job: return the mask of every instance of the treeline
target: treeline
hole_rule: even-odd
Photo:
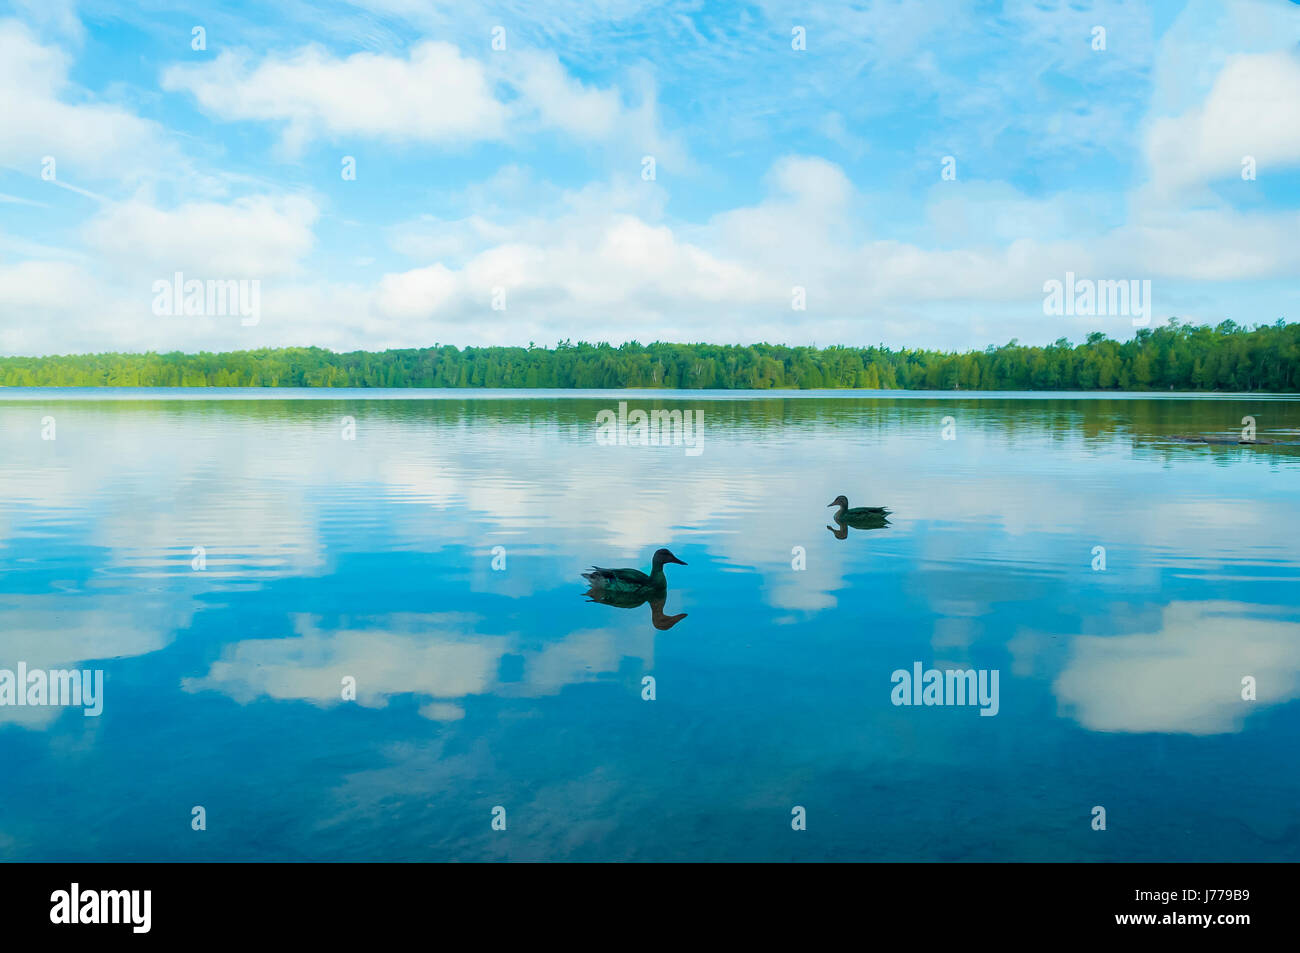
[[[109,354],[0,358],[0,385],[6,386],[480,388],[579,388],[806,389],[835,388],[965,390],[1202,390],[1300,392],[1300,324],[1279,322],[1247,329],[1227,320],[1215,327],[1181,324],[1175,319],[1164,327],[1138,330],[1132,340],[1117,342],[1096,331],[1078,346],[1063,338],[1048,346],[1023,346],[1016,342],[965,353],[879,347],[678,344],[629,342],[620,346],[563,341],[555,347],[453,347],[336,353],[318,348],[285,348],[221,353]]]

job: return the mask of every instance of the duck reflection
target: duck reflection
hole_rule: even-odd
[[[687,616],[687,612],[666,616],[663,611],[667,593],[663,591],[651,592],[644,591],[628,592],[612,591],[593,587],[583,594],[591,601],[626,609],[634,609],[649,601],[652,624],[656,630],[667,631]]]

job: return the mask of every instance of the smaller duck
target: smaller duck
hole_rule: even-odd
[[[688,565],[664,547],[655,552],[652,561],[652,572],[648,575],[634,568],[609,569],[593,566],[591,572],[581,574],[594,590],[609,593],[629,593],[654,592],[666,589],[666,578],[663,568],[665,563]]]
[[[837,522],[856,528],[877,528],[881,523],[882,518],[886,517],[890,511],[885,507],[865,507],[849,508],[846,496],[840,495],[827,506],[838,507],[833,519]]]

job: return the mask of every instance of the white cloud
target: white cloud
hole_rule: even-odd
[[[117,290],[103,285],[82,265],[64,261],[31,260],[0,266],[0,314],[7,316],[0,326],[0,351],[7,354],[74,353],[85,346],[112,340],[114,331],[126,328],[121,313],[123,298]]]
[[[114,176],[129,180],[139,176],[144,165],[151,165],[168,150],[161,144],[159,127],[116,105],[92,102],[68,78],[70,58],[57,47],[43,46],[24,25],[13,19],[0,21],[0,114],[3,118],[3,131],[0,135],[0,163],[18,168],[34,176],[40,175],[44,156],[54,157],[56,173],[60,178]]]
[[[163,73],[161,86],[168,91],[189,91],[203,109],[221,118],[286,122],[285,143],[292,151],[318,136],[334,141],[353,136],[430,143],[461,143],[503,138],[506,130],[507,109],[495,99],[482,63],[464,56],[451,44],[430,40],[413,48],[408,59],[365,52],[339,59],[320,47],[310,46],[286,57],[269,56],[254,66],[245,52],[223,52],[211,63],[173,65]]]
[[[1078,636],[1073,641],[1070,661],[1053,686],[1060,701],[1084,727],[1097,731],[1209,734],[1240,731],[1248,715],[1260,707],[1286,702],[1300,695],[1300,650],[1295,641],[1295,624],[1268,618],[1269,613],[1284,613],[1288,610],[1209,602],[1172,604],[1165,610],[1159,631],[1121,636]],[[1253,676],[1258,684],[1258,702],[1242,700],[1242,677]]]
[[[541,228],[536,222],[519,227],[519,235],[480,251],[455,270],[439,263],[383,277],[375,300],[379,317],[423,320],[460,327],[462,336],[467,330],[466,321],[490,322],[509,314],[510,322],[501,340],[508,340],[530,324],[578,326],[597,319],[611,329],[621,324],[631,332],[636,323],[660,319],[675,309],[717,308],[729,312],[747,303],[776,302],[788,291],[785,285],[738,262],[727,260],[685,240],[668,226],[650,224],[632,215],[612,214],[593,221],[577,217],[564,218]],[[506,312],[491,311],[493,289],[506,290]]]
[[[525,51],[510,55],[518,78],[516,85],[527,97],[543,127],[552,128],[584,139],[595,140],[607,138],[615,132],[622,109],[618,90],[591,87],[570,76],[554,53]]]
[[[530,132],[553,130],[586,142],[621,144],[683,164],[685,155],[675,140],[660,134],[653,84],[642,83],[639,106],[627,107],[618,88],[597,88],[572,77],[552,52],[505,50],[482,61],[463,54],[455,45],[439,41],[424,41],[413,47],[407,57],[363,52],[340,58],[314,45],[285,56],[270,55],[255,64],[246,52],[222,52],[213,62],[173,65],[162,73],[163,89],[190,92],[206,112],[226,120],[284,122],[284,144],[292,154],[317,138],[335,142],[354,137],[453,147],[511,139]]]
[[[1048,339],[1097,328],[1055,324],[1045,333],[1041,309],[1043,281],[1065,275],[1152,279],[1158,321],[1169,280],[1220,281],[1288,275],[1300,262],[1300,248],[1285,239],[1297,226],[1297,213],[1246,213],[1223,208],[1188,209],[1140,192],[1128,209],[1130,224],[1091,226],[1074,241],[1053,240],[1056,226],[1090,207],[1088,196],[1030,198],[1003,186],[931,192],[935,223],[911,242],[869,235],[862,223],[873,196],[857,191],[841,168],[822,159],[791,156],[772,165],[767,198],[696,225],[665,222],[663,190],[658,184],[622,180],[560,194],[542,216],[471,216],[454,222],[423,216],[389,230],[390,243],[414,260],[413,268],[383,272],[363,284],[311,279],[300,267],[313,246],[317,207],[308,197],[269,196],[159,208],[142,198],[105,206],[82,231],[88,246],[113,275],[66,280],[70,266],[47,263],[0,270],[0,297],[41,318],[5,332],[0,344],[11,352],[37,353],[76,338],[76,347],[213,349],[312,344],[343,349],[423,346],[435,341],[482,344],[585,339],[837,340],[935,346],[961,333],[975,347],[997,338]],[[141,281],[170,275],[176,269],[194,277],[263,277],[260,327],[250,330],[217,320],[151,321]],[[964,306],[1001,309],[995,327],[973,322]],[[965,220],[945,237],[962,239],[957,247],[931,247],[943,223]],[[807,312],[791,310],[791,288],[806,288]],[[77,311],[88,300],[99,301],[93,322]],[[491,307],[497,288],[505,290],[505,311]],[[1114,334],[1129,330],[1128,318],[1118,318]]]
[[[189,625],[193,610],[191,603],[136,596],[89,596],[72,608],[62,596],[49,594],[31,595],[9,594],[0,599],[0,611],[5,623],[5,667],[13,669],[19,660],[32,669],[96,668],[102,660],[141,656],[164,649],[172,640],[176,631]],[[4,706],[0,708],[0,726],[15,725],[31,730],[45,730],[54,724],[66,710],[55,706],[20,707]],[[111,687],[105,697],[111,699]]]
[[[300,699],[324,706],[342,703],[343,678],[355,678],[356,702],[366,707],[386,707],[390,696],[410,693],[442,699],[485,693],[495,681],[499,657],[506,651],[507,641],[501,637],[462,634],[466,619],[450,613],[388,618],[384,628],[324,631],[309,617],[295,619],[296,637],[246,640],[232,644],[204,677],[182,680],[185,691],[221,690],[243,704],[263,695],[278,699]]]
[[[379,619],[373,627],[330,630],[307,616],[296,617],[294,637],[244,640],[230,645],[204,676],[182,679],[185,692],[221,691],[242,705],[262,697],[298,700],[325,707],[341,704],[344,678],[355,679],[356,703],[369,708],[385,708],[394,696],[410,695],[425,699],[417,711],[430,720],[458,720],[465,714],[458,702],[470,696],[494,693],[511,696],[535,697],[558,693],[567,685],[592,681],[618,670],[622,659],[631,655],[653,665],[654,630],[632,636],[620,630],[582,630],[537,649],[523,647],[516,637],[469,632],[476,618],[458,613],[396,614]],[[513,653],[523,656],[523,676],[518,682],[497,681],[502,656]]]
[[[77,45],[84,41],[85,30],[76,13],[76,0],[12,0],[12,5],[28,23],[34,24],[43,31],[47,31],[64,38]]]
[[[1161,36],[1151,67],[1152,92],[1149,108],[1153,115],[1171,116],[1188,112],[1205,100],[1221,71],[1230,59],[1243,54],[1270,54],[1292,47],[1300,40],[1300,12],[1293,3],[1276,0],[1187,0],[1178,15]]]
[[[1175,117],[1158,117],[1149,124],[1146,146],[1154,189],[1164,192],[1192,186],[1202,186],[1213,180],[1241,174],[1244,156],[1255,158],[1261,175],[1300,163],[1300,57],[1291,51],[1233,56],[1226,62],[1204,102]]]
[[[1223,207],[1202,209],[1162,206],[1135,209],[1135,223],[1118,231],[1111,242],[1109,261],[1130,263],[1126,275],[1140,274],[1175,279],[1226,281],[1256,278],[1287,277],[1300,268],[1300,248],[1294,238],[1300,231],[1300,212],[1240,212]]]
[[[160,317],[153,313],[153,283],[183,272],[187,280],[259,280],[264,310],[274,305],[283,332],[287,314],[299,321],[321,323],[321,317],[346,298],[346,290],[324,291],[324,283],[292,284],[315,243],[314,226],[319,213],[314,200],[298,195],[258,195],[222,203],[199,200],[164,209],[142,197],[103,205],[79,230],[88,254],[64,251],[61,260],[37,258],[0,265],[0,313],[10,316],[0,326],[0,353],[34,355],[99,350],[195,350],[262,346],[255,328],[241,328],[239,320],[216,316],[192,318]],[[317,333],[303,332],[310,343],[329,344]],[[51,249],[24,249],[49,254]]]
[[[319,214],[314,201],[302,196],[250,196],[228,203],[188,202],[171,209],[162,209],[141,198],[106,206],[84,226],[83,235],[88,246],[115,267],[166,278],[175,270],[191,272],[196,278],[267,277],[291,273],[314,244],[313,226]]]
[[[454,299],[460,288],[460,283],[456,275],[443,265],[436,264],[406,272],[386,275],[381,279],[376,295],[376,305],[383,314],[402,319],[426,318],[439,311]]]

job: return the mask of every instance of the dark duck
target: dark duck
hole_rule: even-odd
[[[639,595],[644,593],[646,598],[666,590],[666,578],[663,567],[667,563],[686,565],[684,561],[677,558],[668,549],[662,548],[654,553],[650,575],[633,568],[612,569],[596,567],[582,575],[589,583],[593,592],[608,595]]]
[[[839,540],[846,538],[849,528],[864,530],[879,529],[889,525],[887,518],[890,512],[887,508],[882,506],[849,508],[847,496],[840,495],[827,506],[838,508],[833,515],[836,526],[827,526]]]

